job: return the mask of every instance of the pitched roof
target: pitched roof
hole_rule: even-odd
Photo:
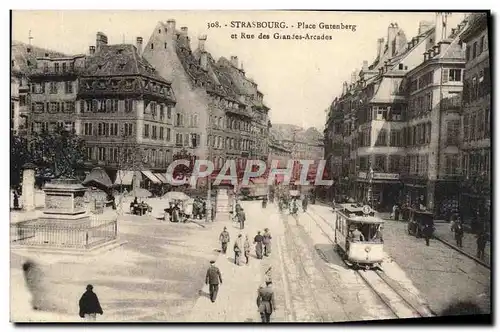
[[[47,49],[17,41],[12,41],[11,48],[11,55],[13,60],[15,60],[16,64],[21,72],[26,72],[30,70],[27,63],[29,60],[31,64],[36,64],[36,59],[42,57],[66,57],[67,55],[63,53]]]
[[[154,79],[155,80],[168,83],[165,79],[160,76],[156,70],[146,59],[139,55],[135,46],[130,44],[116,44],[114,45],[104,45],[93,55],[87,56],[86,63],[85,75],[90,76],[120,76],[139,75]]]

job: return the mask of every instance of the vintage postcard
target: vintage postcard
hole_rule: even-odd
[[[355,322],[372,321],[441,322],[443,317],[458,316],[448,321],[492,322],[491,313],[491,86],[491,12],[233,11],[52,11],[11,11],[10,230],[10,316],[12,322],[237,322],[244,323]]]

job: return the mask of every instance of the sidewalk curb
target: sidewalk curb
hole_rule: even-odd
[[[433,235],[434,238],[439,241],[451,248],[459,252],[464,255],[473,260],[477,263],[491,270],[491,269],[490,265],[468,253],[454,245],[436,235]]]

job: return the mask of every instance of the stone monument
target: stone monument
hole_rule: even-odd
[[[216,210],[217,212],[216,216],[218,220],[225,219],[229,219],[230,211],[231,211],[231,207],[226,189],[219,189],[217,192],[217,196],[216,200],[217,204]]]
[[[36,209],[35,200],[35,172],[36,166],[30,163],[26,163],[28,164],[23,165],[23,170],[22,193],[22,204],[23,210],[28,211],[32,211]]]
[[[117,216],[113,215],[106,218],[93,217],[88,212],[84,202],[84,196],[87,189],[76,179],[58,179],[46,184],[43,189],[45,193],[45,207],[41,216],[28,221],[16,224],[16,233],[23,235],[16,237],[16,244],[30,246],[40,246],[54,248],[90,249],[114,242],[117,238]]]

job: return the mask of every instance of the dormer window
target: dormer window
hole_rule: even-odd
[[[119,69],[122,70],[126,67],[125,66],[124,64],[119,64]]]
[[[158,33],[161,34],[161,29],[160,30],[159,28]]]
[[[404,66],[401,62],[398,67],[399,70],[403,70],[404,68]]]
[[[49,57],[49,53],[45,53],[45,57]]]
[[[117,54],[122,54],[123,53],[123,49],[118,49],[117,52]]]
[[[101,70],[102,69],[102,65],[98,65],[98,69]]]

